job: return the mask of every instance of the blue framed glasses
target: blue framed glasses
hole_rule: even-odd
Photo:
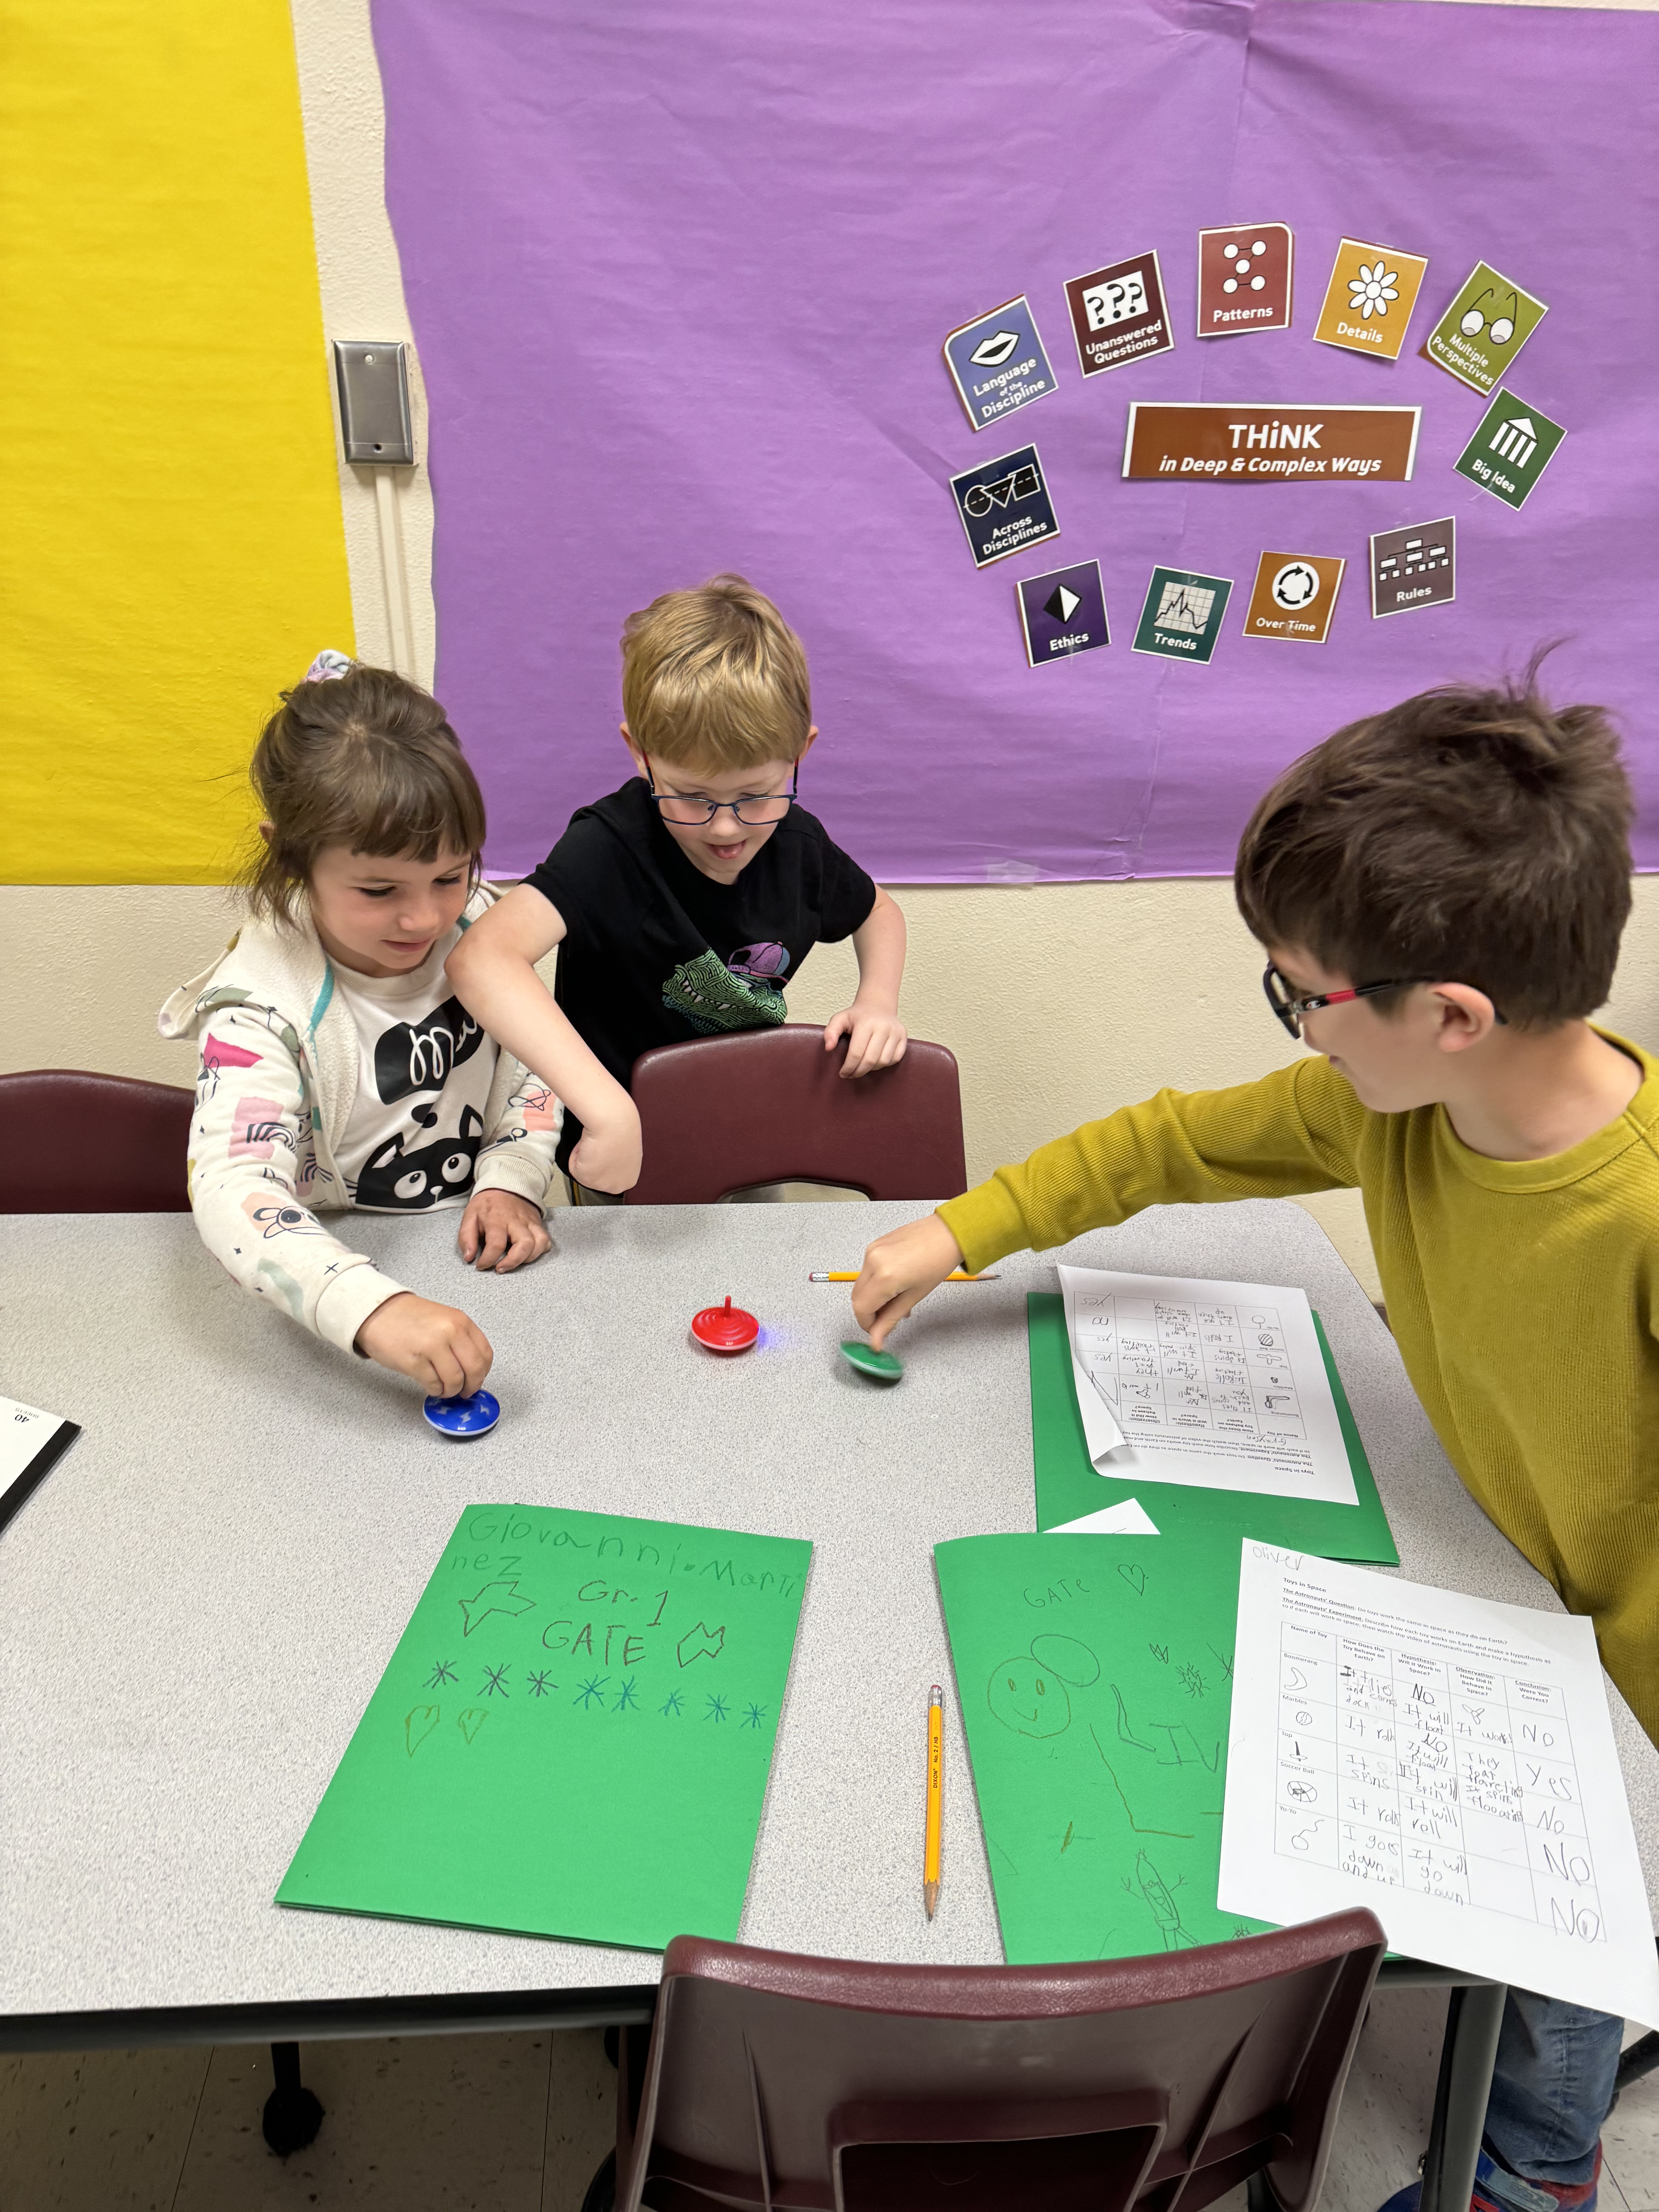
[[[781,793],[742,794],[735,801],[719,801],[680,794],[658,793],[648,755],[641,753],[647,774],[650,797],[663,821],[685,826],[708,826],[723,808],[731,810],[737,823],[744,826],[770,826],[784,819],[798,796],[799,760],[795,763],[790,791]]]

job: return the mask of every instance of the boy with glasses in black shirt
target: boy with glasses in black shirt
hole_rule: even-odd
[[[797,801],[800,765],[816,738],[805,651],[770,601],[737,575],[720,575],[699,589],[665,593],[623,625],[623,735],[637,772],[617,791],[577,812],[547,860],[468,932],[450,957],[447,973],[464,1004],[489,1034],[561,1094],[566,1114],[556,1158],[576,1202],[603,1200],[631,1187],[641,1165],[638,1115],[626,1091],[635,1060],[654,1046],[784,1021],[783,982],[796,975],[814,943],[853,938],[860,978],[854,1000],[824,1026],[825,1050],[848,1038],[842,1076],[858,1077],[902,1058],[907,1038],[896,1011],[906,940],[902,913]],[[556,988],[550,998],[533,963],[559,945]]]

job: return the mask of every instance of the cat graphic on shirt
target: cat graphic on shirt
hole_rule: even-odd
[[[443,1200],[465,1194],[471,1187],[483,1126],[482,1116],[470,1105],[463,1109],[459,1130],[455,1135],[436,1138],[405,1151],[404,1132],[398,1132],[371,1152],[358,1176],[351,1197],[357,1206],[378,1210],[424,1211]],[[436,1105],[414,1108],[412,1119],[425,1130],[439,1118]]]

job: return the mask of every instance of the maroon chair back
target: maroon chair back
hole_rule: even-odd
[[[0,1075],[0,1212],[187,1212],[186,1159],[194,1092],[135,1079],[72,1070],[42,1070]]]
[[[826,1053],[817,1025],[787,1024],[653,1049],[635,1061],[630,1083],[643,1131],[643,1173],[626,1198],[629,1204],[711,1203],[749,1185],[805,1180],[847,1186],[881,1200],[935,1200],[958,1195],[967,1188],[958,1073],[954,1055],[945,1047],[913,1039],[898,1065],[851,1081],[840,1078],[845,1045]]]
[[[681,1936],[670,1945],[642,2078],[629,2081],[644,2035],[623,2036],[616,2198],[620,2212],[705,2212],[711,2203],[773,2212],[1001,2212],[1019,2205],[1054,2212],[1194,2212],[1259,2172],[1285,2212],[1304,2212],[1317,2198],[1343,2086],[1386,1939],[1374,1915],[1357,1909],[1252,1939],[1108,1963],[1007,1968],[932,1968],[823,1960]]]

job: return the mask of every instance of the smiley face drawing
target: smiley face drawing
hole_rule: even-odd
[[[1033,1639],[1027,1654],[1008,1658],[994,1669],[988,1687],[988,1700],[994,1716],[1013,1731],[1036,1740],[1057,1735],[1069,1727],[1072,1713],[1067,1686],[1085,1686],[1099,1680],[1099,1662],[1091,1650],[1073,1638],[1059,1635],[1041,1635]]]

